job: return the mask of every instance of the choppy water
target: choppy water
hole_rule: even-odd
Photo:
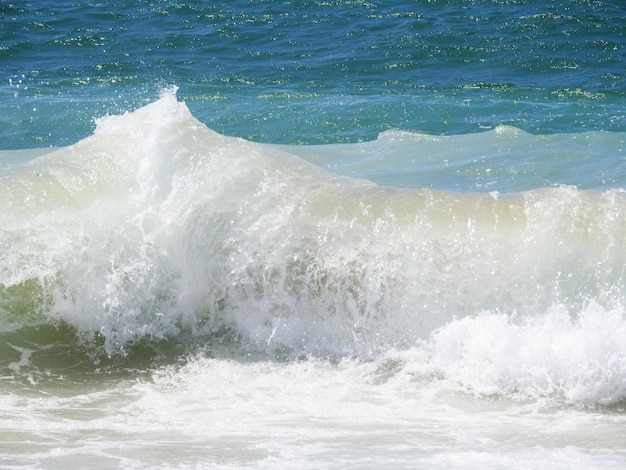
[[[539,134],[601,130],[624,131],[624,31],[626,19],[621,1],[492,1],[374,2],[354,1],[256,2],[135,2],[131,5],[108,1],[91,5],[53,1],[44,4],[2,3],[2,44],[0,49],[4,78],[0,86],[0,125],[5,149],[66,145],[90,134],[94,117],[131,110],[154,100],[161,88],[174,84],[197,117],[218,132],[275,143],[317,143],[374,140],[380,132],[395,128],[434,134],[475,132],[507,124]]]
[[[625,298],[626,198],[624,106],[624,12],[620,2],[410,2],[271,2],[153,3],[40,6],[2,3],[0,51],[5,80],[0,86],[0,326],[0,462],[4,468],[288,468],[622,468],[626,460],[626,341]]]

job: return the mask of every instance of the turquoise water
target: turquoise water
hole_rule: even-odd
[[[135,2],[131,5],[106,2],[88,6],[54,1],[41,5],[2,2],[1,57],[4,77],[0,90],[1,135],[4,149],[67,145],[92,133],[94,117],[131,110],[152,101],[164,86],[175,85],[196,117],[218,132],[273,143],[319,143],[373,140],[382,130],[397,129],[437,134],[462,134],[511,125],[529,132],[544,134],[601,130],[624,132],[624,35],[626,16],[621,2],[448,1],[418,2],[315,1],[299,2]]]
[[[0,465],[4,468],[481,468],[624,468],[626,426],[626,154],[626,11],[620,2],[439,1],[425,2],[178,2],[0,4],[0,60],[4,72],[0,90]]]

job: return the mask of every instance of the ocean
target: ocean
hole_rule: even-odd
[[[468,469],[622,469],[626,463],[626,6],[617,0],[246,1],[29,2],[1,0],[0,13],[0,467],[8,469],[445,468]]]

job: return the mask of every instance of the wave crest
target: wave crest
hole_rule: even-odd
[[[426,341],[431,347],[429,364],[479,391],[524,389],[530,394],[550,393],[550,386],[574,402],[578,394],[609,403],[623,396],[624,354],[618,343],[623,339],[624,270],[626,247],[626,195],[620,189],[598,192],[563,186],[509,194],[452,192],[430,189],[397,189],[330,173],[290,153],[289,148],[258,144],[217,134],[195,119],[171,92],[158,101],[132,113],[100,119],[95,134],[77,144],[2,170],[0,189],[4,222],[0,229],[0,312],[6,332],[19,323],[63,322],[87,336],[101,337],[107,354],[125,353],[131,344],[186,335],[197,338],[228,330],[245,343],[264,350],[303,354],[379,357],[392,349],[411,350]],[[567,351],[555,352],[552,340],[582,342],[600,341],[605,355],[584,349],[601,366],[586,369],[598,372],[601,393],[592,392],[594,377],[549,372],[555,367],[570,368]],[[533,373],[537,364],[525,356],[553,358],[536,369],[548,374],[544,386]],[[557,306],[566,312],[552,317],[553,325],[537,320]],[[591,300],[612,314],[587,313]],[[493,368],[503,353],[511,367]],[[497,351],[507,343],[526,345],[516,350]],[[390,133],[371,145],[388,145]],[[602,323],[616,336],[601,336]],[[462,374],[480,370],[476,380]],[[485,310],[499,315],[475,316]],[[495,336],[482,339],[483,330]]]

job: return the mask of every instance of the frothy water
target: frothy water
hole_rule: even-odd
[[[8,169],[3,177],[3,245],[2,284],[7,303],[14,297],[37,296],[36,307],[23,315],[33,323],[63,321],[88,337],[101,336],[107,354],[124,354],[126,346],[146,339],[161,340],[184,333],[202,337],[227,328],[255,347],[301,354],[377,357],[390,349],[414,348],[429,340],[437,363],[469,361],[489,360],[473,356],[473,341],[487,347],[486,332],[533,350],[558,344],[557,331],[565,342],[582,348],[586,342],[569,337],[589,333],[594,342],[599,341],[594,321],[611,326],[607,345],[599,348],[592,360],[611,377],[623,367],[624,350],[616,348],[624,334],[622,321],[625,194],[620,190],[598,192],[559,187],[508,194],[467,194],[427,189],[412,190],[377,186],[367,181],[336,176],[276,148],[218,135],[199,123],[171,93],[159,101],[133,113],[101,119],[94,135],[75,145]],[[572,351],[555,351],[557,364],[577,355]],[[453,353],[442,343],[450,334],[458,344]],[[597,399],[618,402],[624,394],[619,384],[613,398]],[[533,347],[524,336],[546,337]],[[485,355],[497,357],[497,346]]]
[[[15,468],[46,458],[52,468],[96,458],[98,466],[172,466],[167,449],[175,449],[180,468],[195,468],[200,460],[211,466],[310,466],[313,461],[341,467],[357,460],[366,467],[387,463],[461,467],[549,465],[554,468],[618,467],[623,464],[624,404],[626,397],[626,336],[624,276],[626,195],[621,174],[601,173],[588,190],[571,185],[544,185],[548,158],[533,159],[532,145],[581,149],[575,160],[592,148],[621,153],[623,136],[609,133],[536,137],[506,126],[487,133],[437,139],[415,134],[388,131],[373,142],[340,146],[295,147],[260,144],[218,134],[201,124],[170,90],[157,101],[131,113],[100,118],[93,136],[40,156],[12,154],[0,174],[0,326],[4,343],[3,376],[16,378],[1,401],[5,438],[6,467]],[[386,153],[396,171],[410,161],[418,178],[431,172],[431,184],[386,185],[368,180],[367,159],[351,157],[371,152],[380,160]],[[494,180],[498,190],[475,192],[476,168]],[[520,141],[530,144],[529,159],[510,165]],[[415,161],[435,164],[437,152],[451,154],[442,167],[423,169]],[[527,177],[517,187],[506,182],[523,169]],[[614,189],[597,190],[602,178],[613,178]],[[538,433],[547,443],[539,453],[532,449]],[[123,434],[133,444],[121,451]]]

